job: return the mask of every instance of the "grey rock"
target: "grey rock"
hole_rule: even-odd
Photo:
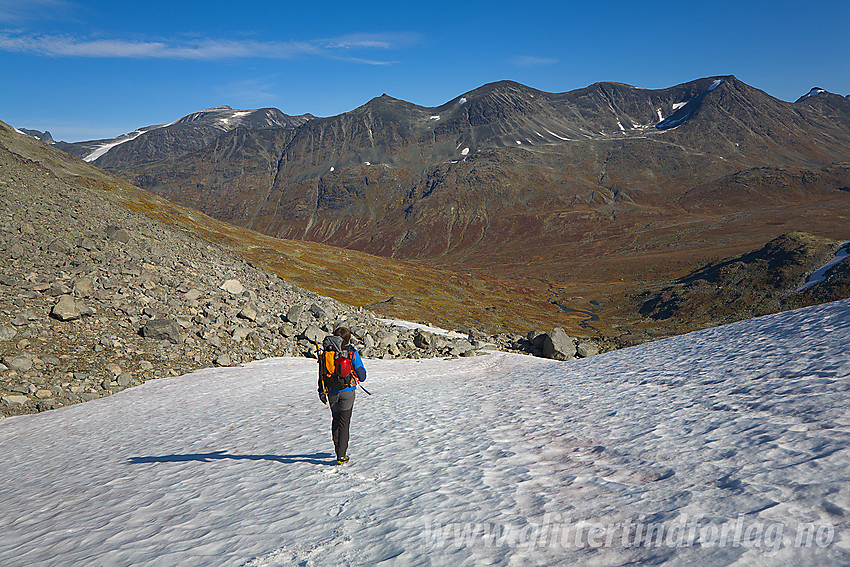
[[[315,325],[310,325],[303,331],[302,336],[310,342],[321,342],[327,334],[327,333],[320,328]]]
[[[130,235],[128,231],[122,228],[112,225],[106,227],[106,235],[109,240],[125,244],[130,242]]]
[[[128,373],[121,373],[117,378],[117,382],[119,386],[124,387],[129,386],[132,380],[132,375]]]
[[[393,347],[397,345],[399,341],[399,334],[383,331],[378,334],[377,348],[389,348]]]
[[[330,319],[334,317],[334,313],[332,309],[326,307],[318,304],[314,302],[310,307],[309,311],[318,319]]]
[[[75,282],[73,291],[76,296],[81,297],[90,297],[94,292],[94,288],[92,280],[88,277],[84,277],[79,279]]]
[[[47,250],[51,252],[65,254],[71,249],[71,245],[63,239],[57,239],[50,242],[47,247]]]
[[[22,354],[16,356],[4,357],[2,363],[11,370],[19,372],[26,372],[32,369],[33,363],[32,357],[26,354]]]
[[[577,344],[576,350],[578,357],[587,357],[594,356],[599,354],[599,348],[594,344],[584,341],[582,341]]]
[[[231,366],[232,362],[230,356],[226,354],[222,354],[217,357],[214,361],[216,365],[223,366]]]
[[[251,330],[240,326],[233,330],[232,335],[231,335],[234,342],[241,343],[251,332]]]
[[[25,326],[29,324],[29,318],[22,314],[18,314],[11,322],[11,324],[17,327]]]
[[[179,324],[174,319],[153,319],[146,322],[140,331],[143,337],[157,340],[168,341],[172,343],[178,343],[182,341]]]
[[[77,306],[80,311],[81,316],[85,317],[94,315],[97,313],[95,309],[85,304],[77,302]]]
[[[246,289],[238,279],[229,279],[222,283],[221,287],[219,288],[233,295],[241,295]]]
[[[24,395],[3,395],[0,399],[3,402],[10,405],[22,405],[28,402],[29,398]]]
[[[18,259],[23,256],[25,252],[23,247],[20,243],[16,243],[11,246],[9,252],[9,256],[13,259]]]
[[[432,334],[424,332],[418,331],[414,336],[413,342],[415,346],[420,349],[426,349],[430,348],[434,346],[434,338]]]
[[[0,328],[0,340],[10,340],[16,336],[17,332],[13,327],[8,327],[4,326]]]
[[[186,292],[184,296],[186,300],[191,301],[195,301],[202,297],[202,293],[196,289],[191,289]]]
[[[54,281],[46,291],[46,294],[54,297],[63,295],[67,295],[72,293],[72,289],[60,281]]]
[[[544,331],[535,330],[529,332],[527,336],[528,340],[531,344],[532,349],[542,350],[545,339],[547,335]]]
[[[248,320],[253,322],[257,320],[258,314],[258,310],[253,304],[249,304],[242,308],[237,315],[240,318]]]
[[[82,315],[81,311],[71,295],[62,295],[57,303],[53,308],[51,312],[52,316],[62,321],[69,321],[79,319]]]
[[[542,353],[544,357],[556,360],[570,360],[574,358],[576,353],[576,347],[573,341],[562,328],[559,327],[554,329],[544,337],[542,349]]]

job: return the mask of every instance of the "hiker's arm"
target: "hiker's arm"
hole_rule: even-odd
[[[353,368],[356,374],[357,378],[359,382],[364,382],[366,379],[366,370],[363,364],[358,352],[354,351]]]

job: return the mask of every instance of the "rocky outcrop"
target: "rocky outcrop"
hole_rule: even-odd
[[[791,232],[775,238],[759,249],[737,257],[725,259],[703,267],[656,292],[646,292],[634,298],[642,316],[657,321],[686,321],[695,326],[709,324],[715,325],[815,303],[811,298],[826,295],[826,300],[841,299],[848,289],[848,279],[840,277],[841,266],[836,266],[827,282],[801,293],[797,290],[810,274],[832,257],[841,244],[837,241],[801,232]],[[834,289],[837,293],[829,294],[827,289]]]

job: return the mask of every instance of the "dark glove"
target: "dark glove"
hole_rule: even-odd
[[[323,404],[327,404],[327,398],[325,394],[320,392],[318,394],[320,400]]]

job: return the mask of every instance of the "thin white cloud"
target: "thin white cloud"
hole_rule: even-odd
[[[555,58],[551,58],[532,56],[516,56],[511,59],[511,64],[522,67],[547,66],[556,64],[560,61]]]
[[[406,41],[406,36],[401,35],[375,36],[350,36],[328,40],[279,42],[274,41],[202,39],[172,42],[168,41],[112,39],[90,39],[64,35],[25,35],[0,31],[0,50],[52,57],[211,60],[245,59],[249,58],[288,59],[305,56],[325,57],[372,65],[387,65],[393,62],[353,56],[354,51],[396,49]]]
[[[61,14],[66,12],[72,5],[65,0],[0,0],[0,22],[13,23],[17,24],[23,22],[35,19],[55,19]]]

